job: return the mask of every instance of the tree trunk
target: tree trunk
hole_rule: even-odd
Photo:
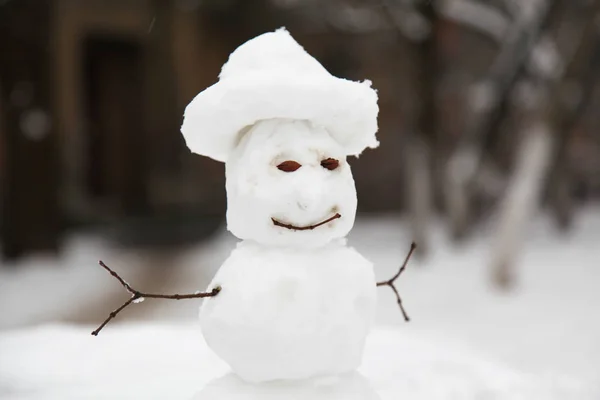
[[[564,145],[561,139],[573,118],[573,110],[565,109],[563,98],[564,90],[564,82],[557,80],[564,77],[571,78],[581,73],[581,69],[585,67],[584,80],[594,69],[594,63],[590,62],[597,53],[597,48],[600,43],[600,30],[597,23],[600,17],[600,1],[595,1],[578,42],[575,53],[570,57],[564,73],[545,82],[546,90],[541,92],[532,112],[533,128],[527,133],[518,158],[517,167],[501,206],[496,245],[493,249],[492,259],[492,273],[494,282],[502,287],[507,287],[514,283],[514,264],[529,221],[539,205],[544,183],[548,177],[552,163],[557,161],[557,145]]]
[[[411,68],[412,86],[411,90],[415,103],[411,112],[414,116],[409,123],[410,127],[405,142],[405,153],[407,185],[407,205],[413,239],[418,245],[416,252],[418,256],[425,256],[429,249],[429,230],[434,210],[433,178],[432,174],[436,167],[432,153],[437,144],[437,128],[436,123],[437,117],[436,96],[438,63],[436,41],[437,15],[431,2],[419,5],[419,12],[425,17],[429,27],[429,34],[421,40],[412,42],[410,46],[413,54]]]
[[[456,150],[448,161],[446,187],[447,210],[450,219],[452,235],[456,241],[464,238],[472,221],[471,210],[471,203],[477,175],[484,155],[486,138],[496,130],[504,115],[507,97],[522,71],[527,59],[555,4],[555,0],[539,0],[533,10],[524,11],[512,25],[486,78],[478,83],[469,101],[470,110],[465,131]]]
[[[526,133],[518,157],[516,169],[500,208],[500,217],[495,239],[497,244],[493,247],[492,267],[494,282],[501,287],[509,287],[514,281],[514,270],[515,258],[525,235],[529,220],[534,215],[538,205],[541,192],[548,168],[554,140],[551,128],[546,121],[536,121]]]

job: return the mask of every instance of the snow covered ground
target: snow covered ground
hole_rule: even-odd
[[[203,289],[236,241],[224,232],[210,242],[174,255],[131,251],[119,252],[96,238],[77,238],[59,261],[32,257],[13,270],[0,269],[0,348],[0,399],[163,398],[175,399],[212,398],[255,399],[259,398],[362,399],[600,399],[600,212],[594,209],[580,213],[576,229],[568,236],[560,237],[548,221],[539,218],[530,229],[520,261],[517,287],[510,293],[499,292],[489,284],[489,236],[484,232],[461,249],[451,247],[441,229],[433,230],[432,256],[422,262],[413,261],[398,285],[412,322],[404,324],[389,288],[380,288],[377,327],[369,339],[363,367],[358,374],[327,382],[313,382],[309,385],[273,385],[266,387],[248,387],[227,374],[227,368],[205,347],[196,323],[198,302],[162,302],[150,300],[126,310],[96,338],[88,334],[113,307],[127,298],[121,287],[94,263],[101,257],[139,288],[183,292]],[[394,215],[358,220],[349,242],[375,263],[380,279],[390,276],[404,257],[410,242],[406,224]]]
[[[335,379],[328,379],[291,384],[280,383],[257,385],[245,385],[227,371],[227,367],[208,350],[194,324],[185,323],[177,325],[143,324],[132,326],[121,325],[94,338],[82,327],[53,325],[3,334],[0,343],[3,356],[0,372],[3,399],[250,399],[364,400],[409,398],[414,400],[461,399],[595,399],[598,394],[579,382],[566,379],[559,380],[522,373],[483,359],[468,350],[421,338],[417,333],[379,327],[370,334],[363,365],[358,373]]]

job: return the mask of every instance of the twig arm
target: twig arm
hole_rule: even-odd
[[[106,325],[114,318],[115,318],[118,313],[128,306],[136,299],[133,295],[131,298],[118,308],[111,312],[109,315],[101,325],[95,330],[91,333],[93,336],[97,336],[98,334],[104,327]]]
[[[109,272],[113,277],[119,281],[121,285],[125,287],[125,288],[128,292],[133,293],[134,289],[123,279],[114,271],[110,268],[101,260],[98,261],[99,265]]]
[[[405,321],[409,323],[410,319],[403,306],[401,298],[397,289],[394,284],[397,279],[399,278],[406,268],[411,257],[416,248],[416,243],[413,242],[407,255],[403,263],[396,274],[391,278],[387,280],[378,282],[376,284],[377,287],[385,286],[389,286],[395,294],[397,301],[397,303],[403,315]]]
[[[120,312],[132,303],[148,298],[165,299],[177,300],[203,298],[216,296],[222,289],[220,285],[207,292],[198,292],[191,294],[175,294],[171,295],[159,294],[154,294],[141,292],[135,289],[113,270],[106,265],[103,261],[99,261],[99,265],[109,272],[132,296],[118,308],[111,312],[102,324],[95,330],[91,334],[96,337],[102,329]]]

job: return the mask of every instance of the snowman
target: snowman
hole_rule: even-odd
[[[366,147],[377,148],[377,95],[369,81],[355,82],[333,77],[283,29],[256,37],[237,48],[222,69],[219,81],[196,96],[187,107],[181,131],[191,151],[226,163],[227,229],[241,240],[218,271],[206,292],[170,295],[145,293],[134,288],[103,262],[98,263],[132,295],[91,334],[95,336],[125,308],[146,298],[175,300],[205,298],[200,310],[200,324],[206,343],[244,381],[252,383],[279,380],[293,381],[334,376],[355,370],[360,365],[366,337],[374,316],[376,286],[388,286],[393,290],[406,322],[407,316],[394,283],[403,271],[415,247],[414,242],[400,270],[390,279],[376,283],[372,264],[347,244],[345,238],[354,224],[357,202],[355,186],[347,156],[358,156]]]
[[[355,186],[347,156],[358,156],[366,147],[377,148],[377,95],[370,82],[355,82],[334,77],[282,28],[249,40],[234,51],[222,69],[218,82],[197,95],[187,107],[181,130],[190,151],[226,163],[227,229],[241,240],[218,271],[208,289],[222,288],[218,296],[205,299],[200,310],[201,329],[208,346],[243,379],[250,382],[303,379],[340,374],[356,369],[361,362],[365,339],[372,321],[376,304],[376,283],[372,264],[347,244],[345,238],[354,224],[357,202]]]

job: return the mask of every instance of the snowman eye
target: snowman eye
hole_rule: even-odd
[[[321,161],[321,166],[329,170],[335,170],[339,165],[339,161],[335,159],[331,158],[327,158],[327,159]]]
[[[300,168],[302,166],[298,162],[290,160],[282,162],[278,165],[277,166],[278,169],[285,172],[293,172]]]

